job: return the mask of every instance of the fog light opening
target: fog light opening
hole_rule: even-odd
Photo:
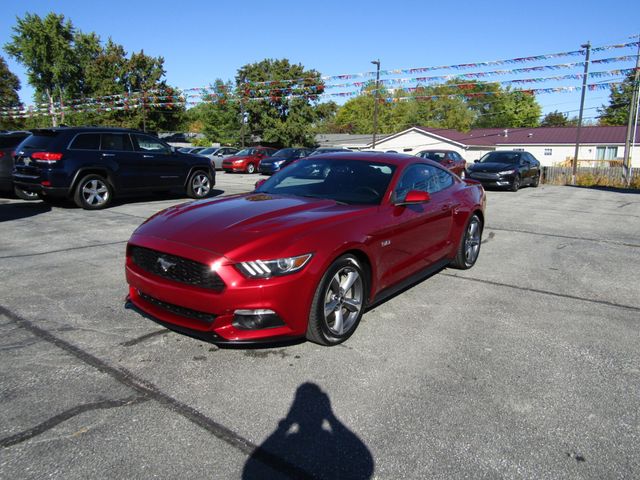
[[[267,309],[243,309],[234,311],[234,318],[232,323],[235,328],[246,330],[254,330],[284,326],[284,322],[280,318],[274,311]]]

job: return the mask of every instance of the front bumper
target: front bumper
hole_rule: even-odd
[[[515,177],[513,174],[507,175],[500,175],[491,173],[467,171],[467,178],[479,181],[483,186],[488,187],[494,187],[501,188],[510,187],[513,183]]]
[[[142,269],[128,257],[126,264],[126,278],[129,285],[128,304],[149,317],[176,330],[216,343],[254,343],[276,341],[286,341],[305,336],[312,297],[316,280],[305,278],[305,270],[295,274],[267,279],[247,279],[231,265],[221,265],[217,272],[226,285],[221,292],[176,282],[153,274]],[[185,257],[206,264],[212,264],[221,259],[207,252],[191,249],[186,246],[155,238],[151,241],[136,241],[134,244]],[[272,310],[283,323],[269,328],[255,329],[238,328],[234,323],[236,310],[262,310]]]

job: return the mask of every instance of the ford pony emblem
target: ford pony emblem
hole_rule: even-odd
[[[163,257],[158,257],[157,262],[164,273],[168,272],[175,264],[174,262],[169,261]]]

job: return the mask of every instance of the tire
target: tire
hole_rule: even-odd
[[[534,187],[535,188],[539,186],[540,178],[540,174],[538,171],[538,175],[535,177],[534,178],[531,184],[533,188]]]
[[[353,255],[344,255],[335,260],[327,270],[320,281],[315,293],[310,310],[306,338],[315,343],[326,346],[332,346],[342,343],[351,336],[356,329],[363,315],[367,289],[368,280],[358,260]]]
[[[521,184],[521,180],[519,175],[517,175],[514,179],[510,187],[510,190],[513,192],[517,192],[519,189]]]
[[[39,194],[34,192],[29,192],[25,190],[21,189],[17,187],[14,187],[14,194],[20,199],[28,201],[39,200],[40,198]]]
[[[253,163],[249,163],[246,168],[246,173],[251,174],[255,173],[256,169],[254,164]]]
[[[91,174],[82,178],[77,185],[74,194],[74,202],[81,208],[88,210],[95,210],[105,208],[110,204],[113,198],[113,190],[109,183],[102,176],[95,174]]]
[[[187,194],[190,198],[197,199],[201,199],[206,197],[210,194],[212,186],[212,182],[210,174],[204,171],[200,170],[193,172],[188,181],[187,186]]]
[[[470,269],[475,263],[479,255],[481,244],[481,239],[483,227],[482,221],[477,214],[473,214],[466,224],[464,232],[460,242],[456,256],[450,266],[457,269]]]

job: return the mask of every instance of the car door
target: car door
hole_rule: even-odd
[[[114,166],[113,169],[114,181],[117,189],[131,189],[143,186],[144,182],[144,171],[139,162],[128,133],[116,133],[101,133],[100,155],[104,161]]]
[[[172,151],[171,147],[158,139],[149,135],[141,134],[132,134],[133,143],[142,169],[144,169],[145,187],[152,188],[168,188],[181,186],[185,183],[188,168],[183,156]]]
[[[381,288],[384,288],[426,268],[444,257],[449,250],[454,206],[447,189],[454,185],[454,178],[445,169],[426,164],[412,164],[403,171],[394,189],[391,203],[381,208],[388,226],[379,240],[384,247],[381,251]],[[414,205],[396,205],[412,190],[426,191],[432,198],[426,203]]]

